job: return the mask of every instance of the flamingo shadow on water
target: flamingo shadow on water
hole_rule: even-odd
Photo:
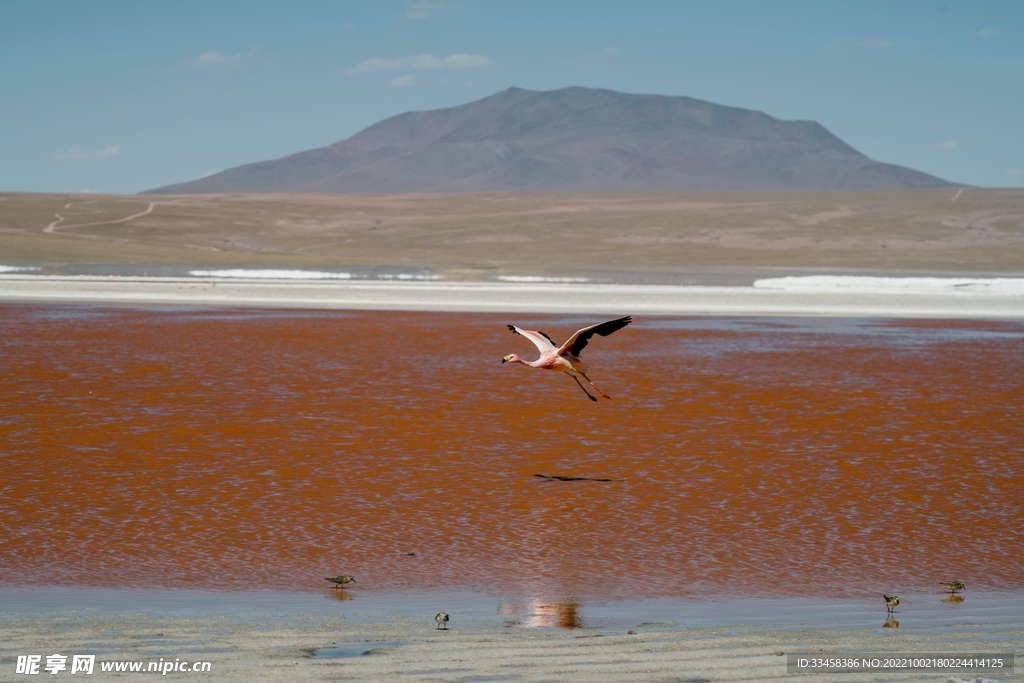
[[[607,399],[611,398],[592,382],[586,373],[587,368],[578,357],[593,335],[607,336],[623,328],[631,323],[631,316],[625,317],[600,323],[583,328],[574,333],[565,343],[559,346],[544,332],[521,329],[513,325],[507,327],[514,333],[528,338],[540,351],[540,357],[534,361],[527,361],[514,353],[503,357],[502,363],[517,363],[530,367],[564,372],[574,379],[590,400],[597,402],[597,398],[589,393],[578,378],[583,377],[601,396]]]

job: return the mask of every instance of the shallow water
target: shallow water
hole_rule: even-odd
[[[413,617],[429,629],[435,629],[434,615],[442,609],[450,613],[452,630],[484,626],[508,628],[577,628],[621,630],[631,628],[653,631],[672,629],[715,628],[726,634],[731,627],[777,632],[858,629],[900,629],[920,634],[970,631],[974,639],[1019,634],[1024,618],[1024,593],[973,591],[955,596],[951,602],[949,593],[903,594],[895,612],[889,614],[880,596],[857,598],[757,598],[730,596],[686,598],[659,598],[560,600],[448,591],[398,591],[328,590],[313,592],[267,590],[135,589],[47,586],[0,587],[0,621],[40,617],[78,617],[111,614],[143,614],[169,618],[222,618],[255,624],[270,622],[303,624],[316,617],[341,616],[349,623],[386,622],[396,617]],[[347,656],[363,640],[342,648],[333,656]]]
[[[476,591],[591,604],[602,599],[728,595],[866,597],[884,592],[931,593],[940,581],[960,579],[971,589],[1019,592],[1024,586],[1024,375],[1024,324],[1007,322],[714,318],[643,318],[609,338],[595,338],[585,352],[593,380],[615,399],[594,404],[564,375],[499,364],[503,354],[534,352],[527,340],[509,334],[505,323],[543,330],[558,340],[594,320],[575,317],[429,313],[147,309],[46,305],[0,305],[0,584],[50,583],[118,587],[320,589],[324,577],[350,572],[365,591]]]

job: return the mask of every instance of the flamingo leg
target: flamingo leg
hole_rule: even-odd
[[[606,394],[589,379],[584,373],[580,373],[595,389],[602,396],[607,399],[611,399],[611,397]]]
[[[597,398],[589,394],[576,375],[568,372],[565,373],[574,379],[587,396],[589,399],[596,402]]]

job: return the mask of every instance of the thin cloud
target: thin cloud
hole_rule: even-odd
[[[99,150],[89,150],[77,146],[73,146],[63,153],[57,153],[51,154],[51,158],[62,160],[75,160],[104,161],[113,158],[120,154],[122,148],[120,144],[114,144]]]
[[[864,39],[860,44],[866,47],[890,47],[894,45],[894,41],[882,39]]]
[[[415,84],[415,78],[411,75],[403,75],[405,76],[398,77],[389,81],[388,85],[398,87],[410,86]]]
[[[208,68],[233,64],[255,55],[256,49],[254,48],[244,53],[237,53],[230,55],[225,55],[217,51],[209,51],[202,53],[199,57],[187,63],[190,66],[201,68]]]
[[[937,150],[946,150],[955,149],[958,145],[957,140],[947,140],[934,145],[933,148]]]
[[[406,11],[405,18],[411,20],[423,19],[428,17],[435,11],[445,8],[447,3],[442,0],[418,0],[417,2],[405,2]]]
[[[971,33],[971,37],[979,38],[992,37],[998,36],[1002,33],[998,30],[989,28],[985,28],[975,32]]]
[[[605,54],[620,54],[623,50],[619,47],[615,46],[609,46],[604,49]]]
[[[1006,176],[1014,178],[1018,178],[1024,175],[1024,169],[1018,168],[1011,168],[1013,169],[1008,169],[1005,173]]]
[[[409,68],[417,70],[426,69],[455,68],[469,68],[485,66],[493,64],[485,55],[453,54],[443,58],[439,58],[429,54],[424,54],[411,57],[394,59],[374,58],[358,63],[348,71],[349,75],[386,70],[394,70]]]

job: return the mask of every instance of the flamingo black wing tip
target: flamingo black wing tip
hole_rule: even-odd
[[[545,333],[541,331],[538,331],[538,334],[542,335],[549,342],[554,346],[559,346],[551,338],[550,336],[549,336]]]
[[[606,322],[595,328],[594,332],[595,332],[601,336],[607,336],[623,328],[632,322],[631,316],[625,316],[625,317],[609,321]]]

